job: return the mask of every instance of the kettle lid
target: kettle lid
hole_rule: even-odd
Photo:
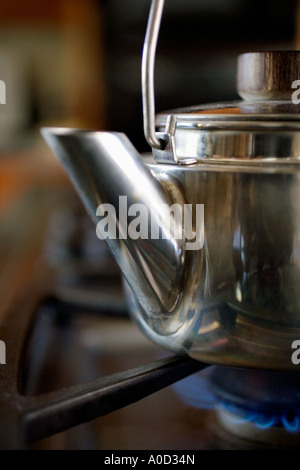
[[[166,113],[160,113],[158,116],[158,122],[162,121],[161,116],[168,114],[249,114],[300,114],[300,51],[283,51],[248,52],[239,55],[237,61],[237,80],[236,84],[237,92],[243,100],[239,101],[212,103],[173,110]]]
[[[229,103],[218,103],[173,110],[155,116],[154,70],[156,46],[164,4],[164,0],[152,0],[144,44],[142,60],[142,87],[144,130],[145,138],[152,148],[154,158],[157,163],[177,164],[193,164],[215,162],[254,164],[300,163],[300,90],[300,51],[275,51],[246,53],[238,57],[237,89],[243,100]]]
[[[238,56],[237,73],[237,90],[242,99],[238,101],[214,103],[177,109],[161,113],[156,116],[156,124],[159,137],[168,142],[172,141],[171,155],[168,149],[161,150],[153,149],[154,157],[158,163],[197,163],[207,159],[232,161],[281,162],[300,160],[300,51],[268,51],[244,53]]]

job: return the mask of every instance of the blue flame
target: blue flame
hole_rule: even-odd
[[[246,410],[237,406],[232,403],[227,403],[223,402],[221,406],[231,413],[240,418],[239,422],[252,422],[257,428],[262,429],[267,429],[273,426],[282,427],[289,432],[296,433],[300,431],[300,410],[296,413],[286,412],[274,413],[267,411]]]
[[[264,414],[265,413],[257,413],[253,421],[258,428],[263,429],[267,429],[272,426],[276,426],[276,425],[278,421],[276,417],[276,416]]]
[[[194,408],[201,409],[212,410],[222,407],[232,414],[236,424],[240,424],[248,422],[252,423],[259,429],[267,429],[273,426],[282,427],[287,431],[291,433],[296,433],[300,431],[300,406],[296,411],[286,410],[278,410],[274,411],[269,407],[265,411],[239,406],[232,402],[228,401],[226,402],[215,395],[212,389],[210,381],[209,368],[201,372],[192,375],[173,384],[172,388],[184,403]]]
[[[300,429],[300,414],[294,416],[293,419],[289,419],[289,417],[287,416],[282,416],[281,419],[282,425],[290,432],[298,432]]]

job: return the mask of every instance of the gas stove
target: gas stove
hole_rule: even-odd
[[[273,372],[238,369],[204,364],[185,357],[176,356],[151,343],[140,331],[128,315],[118,268],[110,256],[104,244],[96,238],[95,228],[83,211],[71,188],[59,187],[54,192],[52,188],[35,188],[25,191],[3,212],[0,227],[0,253],[2,269],[0,275],[1,304],[0,311],[0,338],[6,346],[6,363],[0,366],[0,440],[2,449],[97,449],[106,451],[115,450],[197,450],[298,448],[300,441],[300,409],[299,372]]]

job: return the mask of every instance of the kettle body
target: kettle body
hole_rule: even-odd
[[[88,212],[101,232],[106,217],[105,239],[124,276],[124,289],[131,314],[148,337],[163,347],[205,362],[238,367],[287,370],[297,368],[297,348],[300,338],[300,106],[293,88],[300,73],[300,51],[277,51],[242,54],[238,61],[238,91],[244,100],[175,110],[160,114],[154,119],[153,71],[156,43],[164,0],[152,0],[142,63],[142,79],[145,137],[154,151],[151,157],[142,157],[122,133],[50,128],[42,129],[43,136],[66,170]],[[143,233],[132,230],[143,224]],[[139,223],[131,218],[139,212]],[[113,208],[108,218],[108,208]]]
[[[186,250],[180,290],[176,304],[171,312],[162,311],[149,315],[139,302],[139,293],[135,293],[125,282],[125,291],[131,314],[147,336],[160,345],[177,352],[187,354],[198,360],[219,364],[241,367],[291,369],[295,367],[291,359],[293,352],[292,346],[300,333],[300,293],[298,288],[300,277],[300,208],[298,203],[300,194],[300,169],[280,166],[275,172],[274,167],[255,167],[211,164],[185,167],[166,167],[152,163],[149,167],[154,176],[167,188],[180,188],[184,203],[204,205],[204,243],[200,250]]]

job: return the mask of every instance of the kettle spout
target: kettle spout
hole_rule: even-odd
[[[177,230],[164,234],[165,208],[173,202],[143,162],[139,154],[125,135],[118,133],[52,128],[43,128],[41,132],[48,145],[59,159],[70,178],[86,209],[108,243],[110,250],[137,299],[149,315],[173,311],[180,296],[184,256],[184,247],[183,238],[175,235],[182,232],[182,227],[177,227]],[[137,227],[142,219],[148,233],[136,235],[132,229],[132,223]],[[150,233],[154,225],[159,228],[159,236]],[[106,219],[105,235],[103,233],[104,215]],[[140,214],[134,221],[131,217]]]

